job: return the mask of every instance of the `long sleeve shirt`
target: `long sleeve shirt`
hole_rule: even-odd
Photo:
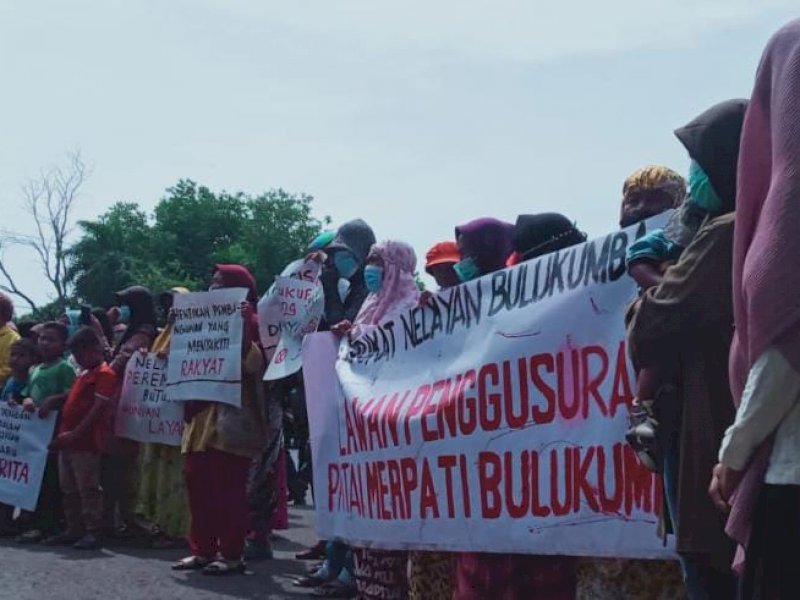
[[[765,351],[751,368],[735,421],[725,434],[720,448],[719,459],[726,467],[743,471],[759,446],[775,431],[775,438],[765,479],[766,483],[777,485],[800,485],[800,375],[774,346]]]

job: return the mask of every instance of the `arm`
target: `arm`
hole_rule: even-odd
[[[708,327],[733,327],[731,269],[734,222],[732,214],[712,221],[702,228],[690,246],[685,250],[678,263],[667,270],[660,285],[647,291],[639,301],[628,330],[629,345],[639,367],[657,363],[666,348],[677,347],[686,342],[686,335]]]
[[[757,449],[768,436],[775,431],[800,397],[800,373],[796,372],[780,352],[773,347],[764,352],[751,368],[734,424],[725,432],[719,453],[719,460],[725,467],[739,471],[744,470]]]
[[[638,260],[628,264],[628,273],[642,289],[646,290],[658,286],[662,281],[662,276],[657,266],[646,260]]]
[[[134,353],[143,348],[148,350],[152,341],[150,336],[143,332],[137,332],[126,341],[120,348],[116,356],[113,360],[110,365],[115,372],[120,378],[124,376],[125,369],[128,361]]]
[[[77,439],[84,435],[93,426],[95,422],[107,409],[111,399],[99,393],[95,393],[93,406],[84,418],[73,430],[59,434],[55,440],[50,445],[50,449],[68,448]]]

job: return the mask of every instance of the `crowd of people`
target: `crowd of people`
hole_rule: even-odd
[[[800,571],[795,550],[800,532],[800,272],[793,261],[800,257],[796,202],[800,201],[800,23],[786,25],[768,42],[750,100],[728,100],[713,106],[674,133],[690,159],[687,179],[663,165],[643,167],[624,181],[620,225],[626,228],[670,210],[665,227],[647,232],[629,246],[625,265],[641,291],[626,313],[628,344],[637,379],[627,438],[644,465],[661,475],[665,502],[659,534],[675,536],[678,562],[503,554],[392,551],[352,547],[340,540],[322,541],[297,557],[319,561],[295,584],[320,597],[447,599],[691,598],[800,599]],[[27,512],[0,505],[0,532],[22,544],[69,545],[90,551],[115,538],[140,537],[159,549],[188,543],[189,555],[171,568],[221,576],[245,572],[245,560],[270,559],[270,533],[288,526],[287,502],[303,502],[312,479],[302,373],[265,384],[266,358],[259,339],[255,278],[242,265],[220,265],[210,274],[209,289],[244,288],[241,407],[207,401],[187,402],[181,447],[140,443],[114,435],[114,417],[126,363],[139,351],[169,355],[173,298],[190,290],[175,288],[157,296],[137,285],[119,292],[112,308],[69,310],[59,320],[15,326],[12,300],[0,294],[0,380],[3,401],[44,417],[59,412],[36,511]],[[416,281],[417,259],[413,247],[396,239],[380,242],[364,220],[352,220],[310,242],[307,259],[319,261],[326,308],[320,330],[346,337],[429,300]],[[488,216],[455,227],[453,236],[431,246],[423,266],[442,290],[586,241],[574,220],[557,212],[518,216],[515,225]],[[286,450],[290,443],[299,449],[299,465]]]

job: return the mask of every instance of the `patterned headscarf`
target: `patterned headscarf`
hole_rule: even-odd
[[[384,264],[383,283],[379,293],[368,295],[353,325],[374,325],[390,315],[412,308],[418,304],[420,294],[414,276],[417,262],[415,253],[412,247],[402,241],[384,241],[373,246],[371,252],[380,256]]]
[[[686,180],[679,174],[666,166],[647,166],[637,170],[626,179],[623,186],[623,196],[633,193],[659,190],[665,192],[674,199],[674,207],[680,205],[686,197],[687,189]]]

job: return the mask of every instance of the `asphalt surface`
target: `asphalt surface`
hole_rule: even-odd
[[[273,542],[275,556],[274,560],[248,563],[248,574],[222,577],[211,577],[196,573],[177,573],[170,570],[170,564],[188,554],[187,549],[153,550],[132,545],[109,543],[107,548],[93,552],[82,552],[71,549],[19,545],[10,540],[0,540],[0,600],[140,600],[280,599],[308,597],[304,591],[292,587],[292,576],[306,574],[306,564],[293,558],[295,554],[315,542],[313,527],[313,508],[290,508],[290,530],[279,532]]]

